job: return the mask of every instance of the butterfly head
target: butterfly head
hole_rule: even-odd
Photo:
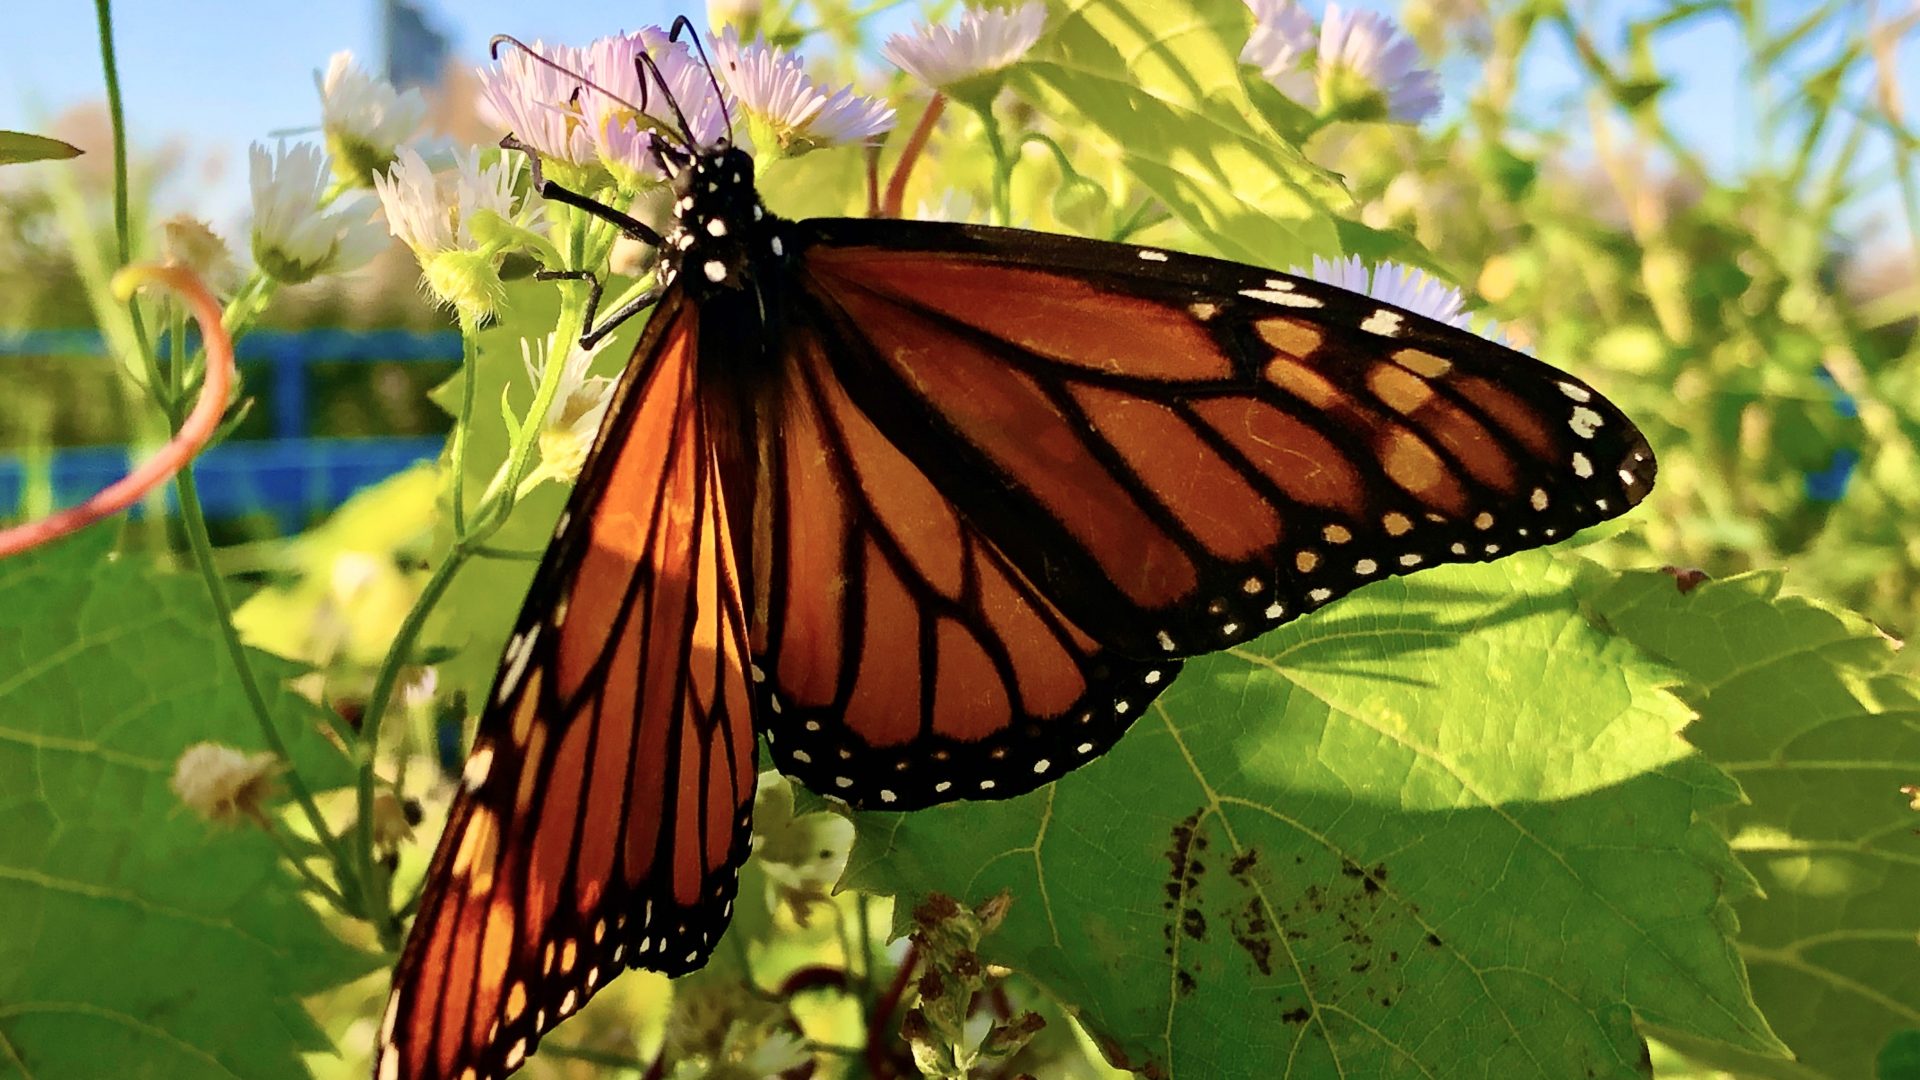
[[[755,261],[785,256],[775,219],[765,211],[754,184],[754,162],[749,154],[725,141],[697,150],[673,172],[673,224],[664,240],[663,260],[673,277],[685,276],[684,285],[696,294],[742,289],[748,286],[748,271]]]

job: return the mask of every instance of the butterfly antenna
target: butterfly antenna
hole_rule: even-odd
[[[498,34],[491,39],[489,45],[490,58],[498,60],[502,45],[510,45],[535,61],[579,82],[583,88],[592,90],[603,95],[612,101],[639,114],[644,114],[646,83],[642,80],[641,88],[643,104],[638,106],[587,77],[583,74],[540,54],[512,35]],[[571,103],[578,105],[579,88],[570,99]]]
[[[641,77],[642,85],[646,85],[646,77],[650,74],[655,82],[661,87],[663,99],[671,111],[682,135],[686,150],[690,153],[697,153],[699,148],[691,132],[691,128],[681,107],[665,80],[657,63],[650,54],[641,51],[636,58],[636,63],[642,68]]]
[[[689,32],[689,39],[694,49],[699,56],[707,73],[726,126],[729,143],[733,141],[734,136],[729,107],[715,71],[701,41],[701,36],[688,17],[683,14],[677,17],[669,32],[669,43],[677,43],[683,31]]]

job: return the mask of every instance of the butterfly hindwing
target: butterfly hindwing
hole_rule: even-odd
[[[1120,657],[1062,614],[856,406],[833,372],[829,341],[796,324],[781,356],[773,405],[763,415],[755,538],[754,656],[763,704],[760,714],[777,766],[814,789],[857,805],[906,810],[959,797],[1005,797],[1029,790],[1104,752],[1179,669],[1175,659]]]
[[[695,320],[677,308],[656,314],[534,583],[489,700],[396,975],[376,1050],[376,1080],[454,1080],[511,1073],[549,1030],[627,966],[676,974],[702,966],[725,927],[748,839],[756,770],[746,663],[745,616],[705,410],[694,388],[697,359]]]

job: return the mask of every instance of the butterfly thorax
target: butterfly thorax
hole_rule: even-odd
[[[747,299],[775,275],[766,272],[770,264],[784,263],[787,249],[781,234],[787,223],[766,212],[754,185],[754,164],[748,153],[724,144],[698,153],[671,178],[675,197],[671,226],[664,237],[662,255],[663,281],[678,281],[693,301],[704,305],[736,298]],[[765,307],[765,297],[755,298],[755,308]],[[761,321],[774,314],[766,311]]]

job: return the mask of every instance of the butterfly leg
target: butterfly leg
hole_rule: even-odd
[[[603,286],[594,273],[584,270],[541,270],[534,275],[537,280],[576,280],[588,282],[589,292],[584,312],[583,327],[580,343],[583,348],[591,349],[602,339],[623,323],[654,304],[665,291],[664,287],[657,286],[647,290],[595,322],[598,306],[602,298]]]
[[[662,238],[657,231],[629,215],[588,196],[571,190],[545,178],[540,156],[532,148],[509,135],[501,140],[499,145],[504,149],[525,153],[530,163],[532,188],[543,198],[573,207],[612,223],[630,238],[655,247],[661,246]]]

